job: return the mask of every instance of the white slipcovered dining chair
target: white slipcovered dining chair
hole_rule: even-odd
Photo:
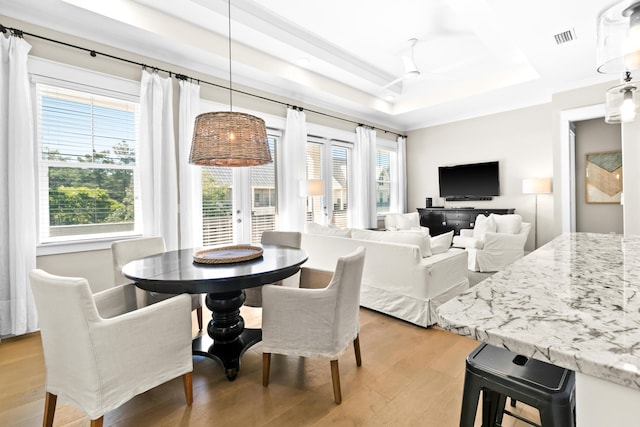
[[[134,260],[165,252],[166,250],[165,242],[163,237],[149,237],[145,238],[130,239],[113,242],[111,246],[115,285],[120,285],[133,282],[122,274],[122,268],[128,263]],[[161,301],[174,296],[173,294],[167,294],[151,292],[136,288],[138,302],[138,306],[141,307]],[[203,327],[203,319],[202,298],[200,294],[190,295],[192,303],[192,310],[196,310],[196,314],[199,330],[202,331]]]
[[[361,358],[359,342],[359,311],[360,289],[365,256],[365,247],[358,247],[355,251],[338,259],[335,271],[326,287],[318,289],[305,288],[304,271],[301,277],[300,288],[265,285],[263,291],[262,347],[263,351],[263,386],[268,387],[272,353],[306,357],[318,357],[330,359],[334,396],[335,403],[340,404],[342,400],[338,362],[338,358],[353,341],[357,367],[361,365]]]
[[[104,414],[120,406],[135,396],[182,375],[187,406],[192,404],[192,375],[193,367],[191,347],[190,299],[185,295],[179,295],[156,304],[137,309],[135,288],[132,284],[117,286],[92,295],[87,279],[56,276],[41,270],[33,270],[30,274],[31,285],[39,319],[46,372],[44,426],[52,426],[58,396],[83,410],[91,420],[91,426],[102,426]]]
[[[298,249],[301,247],[301,232],[281,231],[263,231],[261,238],[261,244],[266,245],[274,245],[290,247]],[[244,305],[252,307],[262,307],[262,286],[245,289],[245,300]],[[280,286],[281,282],[274,283]]]

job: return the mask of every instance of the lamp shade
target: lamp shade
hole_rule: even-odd
[[[252,115],[236,112],[210,112],[201,114],[196,117],[189,163],[204,166],[256,166],[272,162],[266,134],[266,128],[263,120]]]
[[[552,182],[551,178],[529,178],[527,179],[523,179],[522,186],[522,194],[546,194],[552,192]]]
[[[635,120],[639,112],[640,100],[640,94],[638,93],[636,83],[632,82],[627,82],[611,88],[606,92],[606,99],[605,122],[613,124],[618,123],[629,122]]]
[[[325,191],[324,186],[324,181],[319,179],[314,179],[312,180],[306,180],[300,182],[300,194],[302,197],[311,196],[323,196]]]
[[[640,0],[624,0],[615,3],[604,10],[598,15],[597,40],[597,71],[603,73],[622,73],[626,71],[632,71],[640,68]]]

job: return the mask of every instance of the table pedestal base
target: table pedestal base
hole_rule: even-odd
[[[244,320],[240,314],[240,308],[243,304],[245,299],[245,291],[234,291],[225,293],[207,294],[205,300],[206,306],[212,311],[212,318],[207,327],[207,335],[200,336],[193,340],[192,345],[193,354],[208,357],[219,361],[223,366],[227,377],[231,382],[235,379],[240,367],[240,358],[249,347],[261,341],[262,337],[262,329],[244,329]]]
[[[210,337],[206,335],[202,335],[193,340],[192,347],[192,351],[194,355],[204,356],[218,361],[223,365],[225,374],[230,382],[235,380],[240,366],[240,359],[243,353],[251,346],[261,341],[263,332],[259,329],[245,329],[238,339],[230,343],[220,343],[216,342]]]

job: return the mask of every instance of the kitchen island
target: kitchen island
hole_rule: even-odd
[[[626,426],[640,425],[640,236],[587,233],[566,233],[441,306],[437,310],[440,326],[450,331],[569,369],[576,371],[577,422],[579,427]]]

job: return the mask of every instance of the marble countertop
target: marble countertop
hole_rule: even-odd
[[[566,368],[635,389],[640,389],[640,236],[587,233],[568,233],[560,236],[438,308],[439,325],[447,330]]]

